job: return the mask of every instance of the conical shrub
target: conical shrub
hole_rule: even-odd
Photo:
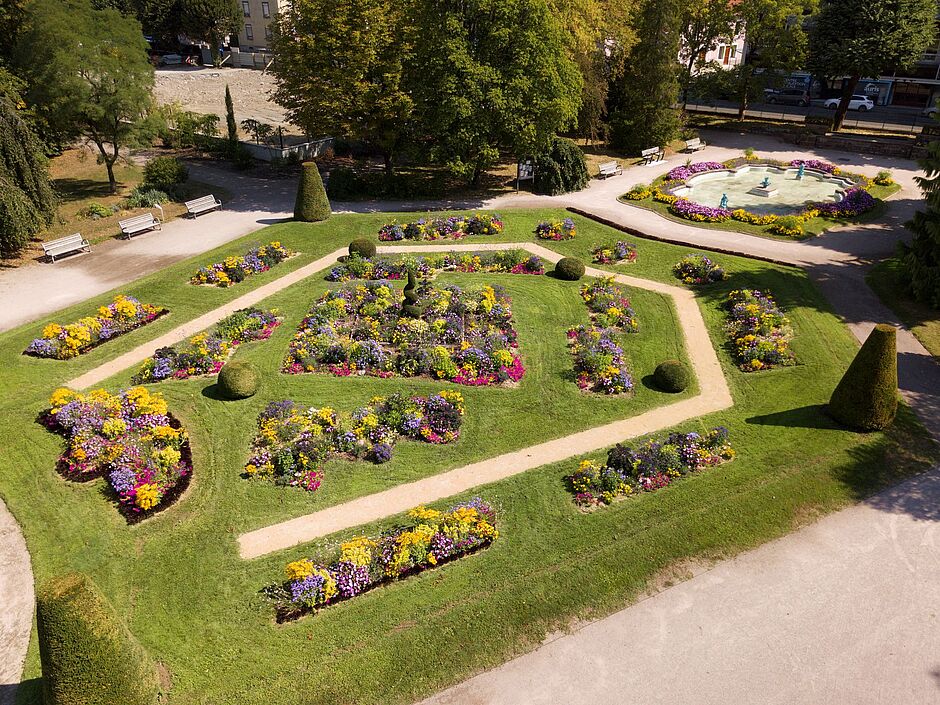
[[[317,165],[313,162],[305,162],[302,166],[302,171],[295,203],[294,216],[295,220],[306,222],[318,222],[328,219],[331,213],[331,208]]]
[[[897,410],[897,395],[898,391],[897,370],[896,330],[892,325],[878,324],[871,332],[833,393],[829,405],[829,413],[835,420],[848,427],[865,431],[881,430],[893,423]]]
[[[39,646],[43,677],[43,705],[152,705],[156,699],[159,681],[154,663],[122,622],[111,605],[87,575],[72,573],[51,580],[37,592],[37,621]]]

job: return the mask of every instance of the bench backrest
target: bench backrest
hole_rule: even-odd
[[[651,148],[645,149],[641,151],[641,156],[645,157],[657,154],[662,150],[658,147],[653,147]]]
[[[215,205],[216,201],[215,196],[211,194],[199,198],[188,201],[186,201],[184,205],[188,208],[199,207],[205,205]]]
[[[599,170],[603,171],[608,170],[615,170],[617,167],[617,161],[610,161],[599,164]]]
[[[695,138],[690,140],[686,140],[686,146],[689,147],[695,147],[700,146],[701,142],[700,138]]]
[[[79,232],[74,234],[42,243],[44,248],[50,248],[83,243],[84,241],[82,236]]]
[[[119,226],[122,228],[154,223],[155,219],[152,213],[147,213],[141,215],[119,221]]]

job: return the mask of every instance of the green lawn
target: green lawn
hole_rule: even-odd
[[[587,319],[575,284],[529,276],[449,275],[445,278],[470,287],[497,280],[510,290],[527,374],[518,389],[462,388],[468,403],[462,438],[451,447],[400,442],[387,465],[332,462],[322,489],[314,495],[240,478],[257,411],[268,401],[288,397],[304,403],[350,409],[375,394],[400,389],[431,391],[452,385],[423,381],[334,378],[322,375],[284,376],[276,372],[303,311],[327,284],[313,277],[261,304],[280,307],[287,320],[269,341],[244,347],[237,357],[255,361],[266,372],[259,396],[230,404],[212,399],[209,379],[158,384],[192,436],[195,470],[191,488],[174,508],[131,528],[102,495],[102,483],[68,484],[52,470],[63,441],[34,422],[53,388],[66,380],[361,236],[373,236],[388,214],[336,216],[318,225],[282,224],[139,280],[121,291],[171,309],[170,315],[69,362],[38,360],[19,354],[47,321],[36,322],[1,335],[0,430],[8,443],[0,460],[0,493],[23,526],[39,581],[70,568],[88,571],[127,619],[132,630],[173,677],[168,703],[406,703],[537,645],[546,633],[583,618],[602,616],[629,603],[657,576],[683,560],[710,561],[745,550],[924,468],[937,453],[906,407],[889,433],[860,435],[836,429],[820,409],[858,346],[801,271],[738,258],[718,256],[732,277],[725,283],[699,292],[699,300],[735,399],[734,409],[681,425],[684,431],[727,425],[738,459],[654,493],[587,514],[576,509],[562,481],[578,460],[538,468],[476,491],[499,508],[500,539],[486,552],[369,593],[289,625],[274,626],[272,610],[257,590],[281,577],[283,564],[317,548],[293,549],[245,563],[236,556],[238,533],[412,479],[649,408],[665,397],[640,383],[633,398],[613,399],[583,396],[565,376],[571,365],[562,335],[567,326]],[[724,346],[722,300],[728,290],[748,286],[770,289],[793,319],[798,366],[754,374],[738,372]],[[624,345],[639,381],[663,358],[683,354],[668,301],[650,292],[630,291],[643,330]],[[303,254],[229,289],[193,288],[185,282],[195,268],[275,238]],[[671,266],[691,249],[638,239],[639,263],[608,269],[672,283]],[[577,216],[578,239],[551,245],[561,253],[582,256],[596,246],[625,237],[604,226]],[[505,212],[506,233],[480,242],[529,240],[537,219],[566,215],[558,211]],[[33,642],[20,703],[40,702],[38,653]],[[46,319],[70,322],[111,297],[102,296]],[[110,388],[126,383],[133,370],[109,379]],[[394,518],[355,532],[374,531],[394,523]]]
[[[892,309],[895,313],[934,357],[940,358],[940,311],[913,299],[906,292],[902,280],[904,275],[900,263],[896,257],[881,262],[872,268],[867,278],[868,283],[885,304]]]

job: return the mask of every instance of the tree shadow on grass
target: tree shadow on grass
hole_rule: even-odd
[[[843,430],[843,428],[828,415],[824,405],[809,405],[768,414],[753,416],[746,419],[749,424],[795,428],[806,428],[830,430]]]
[[[61,200],[67,203],[94,197],[98,198],[112,196],[108,180],[69,178],[62,178],[53,180],[53,185],[60,196]],[[119,182],[118,188],[119,192],[123,185]]]

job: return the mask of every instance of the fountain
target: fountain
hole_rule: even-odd
[[[775,196],[779,193],[779,189],[771,186],[771,182],[768,174],[759,185],[751,189],[749,193],[767,198]]]
[[[800,163],[798,167],[798,171],[796,177],[797,180],[802,180],[804,175],[805,167],[804,163]]]
[[[720,202],[719,208],[724,209],[728,209],[728,197],[726,193],[723,193]]]

